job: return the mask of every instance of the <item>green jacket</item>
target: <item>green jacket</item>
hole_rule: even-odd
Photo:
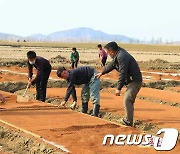
[[[79,54],[77,50],[75,53],[71,53],[71,56],[70,57],[73,62],[76,62],[74,61],[79,60]]]

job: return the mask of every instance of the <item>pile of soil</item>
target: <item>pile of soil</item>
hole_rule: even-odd
[[[99,89],[108,88],[113,88],[117,87],[117,81],[105,80],[101,80],[101,88]]]
[[[27,83],[25,82],[0,82],[0,90],[13,93],[19,90],[25,89],[27,85]],[[175,87],[180,86],[180,81],[159,81],[155,82],[143,83],[142,87],[146,87],[151,88],[160,89],[162,90],[168,87]],[[61,80],[57,81],[50,80],[48,83],[47,87],[50,88],[60,88],[67,87],[67,82],[65,80]],[[101,80],[101,85],[100,89],[102,90],[104,88],[115,88],[117,86],[117,82],[116,81],[106,80]],[[79,86],[75,86],[77,87],[81,87],[81,85]]]
[[[176,87],[180,86],[180,81],[155,81],[157,82],[152,82],[144,83],[143,81],[142,87],[146,87],[150,88],[159,89],[163,90],[168,87]],[[105,80],[101,80],[101,89],[106,88],[116,88],[117,84],[117,81]]]
[[[69,69],[70,65],[70,61],[64,57],[60,56],[59,54],[58,56],[50,59],[50,62],[53,67],[53,68],[57,68],[61,65],[65,66],[63,67],[68,67]],[[79,62],[79,66],[91,66],[97,68],[101,67],[101,66],[98,60],[89,60],[91,61],[80,60]]]
[[[22,59],[17,60],[15,59],[2,59],[1,57],[0,62],[1,60],[0,66],[9,66],[7,67],[14,66],[23,67],[27,67],[27,61]]]
[[[88,61],[80,60],[80,63],[85,66],[92,66],[96,68],[100,68],[101,66],[100,62],[98,61],[100,60],[90,60]]]
[[[138,62],[138,63],[141,68],[145,68],[149,70],[177,70],[175,71],[180,70],[180,62],[174,62],[174,63],[166,61],[167,60],[155,59],[157,60],[143,61]]]
[[[0,82],[0,90],[13,93],[19,90],[24,89],[26,88],[27,84],[28,83],[22,82]]]
[[[168,87],[175,87],[180,86],[180,81],[159,81],[155,82],[143,83],[143,87],[147,87],[152,88],[159,89],[163,90]]]
[[[50,63],[53,64],[65,64],[70,62],[66,59],[66,58],[59,55],[55,57],[50,59]]]
[[[49,80],[51,81],[48,81],[47,87],[50,88],[58,88],[67,87],[67,82],[65,80],[61,80],[57,81]]]

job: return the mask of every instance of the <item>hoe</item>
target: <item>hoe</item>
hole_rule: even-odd
[[[29,96],[26,95],[28,88],[28,84],[22,96],[21,95],[17,95],[17,99],[16,102],[29,102]]]

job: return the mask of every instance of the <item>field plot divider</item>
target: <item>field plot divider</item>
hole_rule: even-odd
[[[51,145],[65,152],[69,153],[70,151],[67,149],[62,145],[60,145],[54,142],[50,141],[49,141],[45,139],[39,135],[32,132],[19,127],[10,123],[0,119],[0,122],[11,127],[21,131],[22,132],[23,132],[28,135],[30,135],[36,138],[41,140],[46,143]]]

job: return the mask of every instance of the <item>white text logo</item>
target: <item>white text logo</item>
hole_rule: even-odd
[[[158,137],[147,134],[143,135],[145,134],[137,135],[138,134],[129,135],[118,135],[115,137],[114,135],[110,134],[108,134],[104,137],[103,142],[102,144],[105,145],[107,144],[108,139],[110,139],[109,141],[109,145],[111,145],[116,144],[114,145],[122,146],[126,144],[129,145],[135,145],[148,146],[152,146],[158,151],[167,151],[171,150],[175,147],[178,137],[178,130],[173,128],[162,128],[164,129],[160,129],[157,133],[157,135],[160,135],[161,133],[165,133],[164,134],[163,138]]]

